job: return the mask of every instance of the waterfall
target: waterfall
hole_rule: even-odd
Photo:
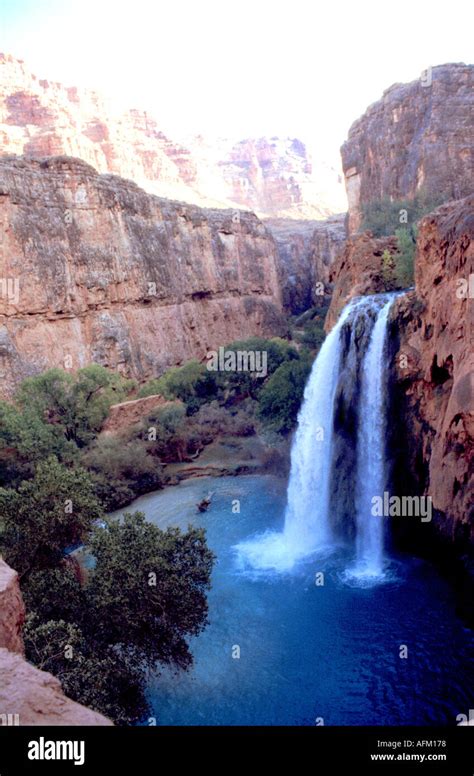
[[[332,454],[334,411],[334,399],[341,357],[341,329],[352,308],[347,306],[336,325],[325,340],[312,369],[305,391],[292,450],[291,465],[283,539],[289,557],[295,560],[331,540],[331,530],[329,516],[330,477]]]
[[[386,341],[387,321],[392,302],[390,298],[381,309],[373,327],[368,348],[362,364],[362,381],[359,408],[359,427],[357,445],[356,504],[356,522],[357,526],[356,549],[356,564],[353,573],[357,576],[381,576],[383,569],[383,537],[384,529],[383,518],[372,514],[373,496],[383,497],[387,482],[385,454],[386,434],[386,413],[385,408],[387,373],[384,364],[384,350]]]
[[[350,571],[351,576],[374,577],[383,573],[383,518],[371,515],[372,498],[383,494],[386,483],[385,458],[385,403],[386,371],[383,362],[388,317],[393,295],[384,294],[352,300],[344,309],[336,325],[326,339],[315,361],[305,390],[292,449],[284,528],[282,532],[270,532],[252,538],[236,546],[241,563],[255,568],[284,570],[292,568],[297,561],[318,551],[332,549],[337,541],[332,520],[336,505],[332,503],[338,496],[342,465],[338,465],[334,442],[343,447],[340,458],[355,462],[350,473],[349,506],[345,504],[344,520],[354,522],[356,533],[356,564]],[[344,425],[336,431],[336,408],[338,404],[346,408],[341,417],[356,417],[353,441]]]

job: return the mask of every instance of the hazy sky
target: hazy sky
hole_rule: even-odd
[[[109,94],[128,107],[146,108],[156,116],[165,130],[181,134],[200,133],[241,138],[255,134],[298,136],[321,153],[336,154],[352,122],[394,82],[415,79],[425,67],[446,62],[472,61],[472,3],[463,0],[435,3],[430,0],[355,0],[351,2],[279,0],[154,0],[0,0],[0,50],[23,59],[37,75],[70,85],[89,86]]]

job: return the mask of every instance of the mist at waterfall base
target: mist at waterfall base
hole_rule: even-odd
[[[387,485],[386,446],[386,404],[387,374],[385,350],[388,315],[395,295],[385,294],[353,300],[344,309],[336,325],[326,339],[315,362],[306,387],[292,451],[284,529],[280,532],[267,532],[240,543],[237,548],[240,563],[255,569],[285,571],[293,568],[298,561],[316,553],[323,556],[333,551],[341,541],[333,532],[331,521],[334,496],[331,500],[331,486],[339,473],[333,459],[336,392],[346,382],[360,380],[357,401],[356,469],[354,481],[355,559],[344,571],[345,580],[367,585],[384,579],[384,531],[383,518],[372,514],[373,497],[382,496]],[[347,330],[347,347],[343,348],[343,328]]]

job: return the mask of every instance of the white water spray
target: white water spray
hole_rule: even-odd
[[[385,415],[384,411],[386,374],[383,361],[387,322],[391,301],[385,296],[354,300],[345,307],[336,325],[326,339],[313,366],[305,391],[292,450],[284,530],[280,533],[268,532],[237,545],[238,555],[242,564],[258,569],[288,570],[292,568],[297,561],[318,551],[326,551],[333,548],[334,542],[331,531],[330,506],[334,428],[335,395],[339,380],[344,378],[344,365],[342,361],[341,329],[350,315],[352,328],[362,319],[364,326],[373,325],[368,347],[364,358],[361,395],[359,400],[360,418],[357,443],[356,542],[357,562],[349,574],[374,577],[382,573],[383,561],[383,531],[382,518],[374,517],[371,512],[371,498],[382,494],[385,484]]]
[[[392,300],[390,299],[379,312],[371,335],[369,346],[362,365],[362,382],[359,406],[359,425],[357,446],[356,509],[357,536],[356,541],[356,563],[352,575],[363,577],[379,577],[383,572],[384,525],[383,518],[372,513],[373,497],[382,497],[387,483],[386,458],[386,402],[387,372],[384,361],[384,354],[387,332],[387,322]]]

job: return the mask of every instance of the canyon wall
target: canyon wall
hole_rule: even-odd
[[[341,149],[342,160],[349,206],[349,232],[357,231],[361,223],[362,207],[373,200],[411,198],[422,189],[428,196],[441,197],[445,201],[464,197],[472,193],[474,174],[474,65],[446,64],[429,69],[417,80],[407,84],[395,84],[384,92],[382,99],[370,106],[362,117],[351,126],[348,138]]]
[[[433,517],[431,522],[422,523],[412,518],[402,518],[392,524],[392,534],[404,547],[433,557],[437,554],[442,564],[452,557],[464,567],[457,581],[460,590],[465,589],[466,599],[464,613],[471,619],[474,588],[474,508],[473,504],[474,432],[474,196],[442,205],[420,221],[415,262],[415,288],[396,298],[391,311],[388,360],[391,366],[388,453],[391,462],[393,493],[401,496],[424,495],[432,498]],[[392,237],[375,239],[367,232],[350,237],[330,272],[333,294],[325,325],[327,332],[335,324],[342,308],[353,296],[378,293],[384,290],[382,260],[383,250],[396,251],[396,240]]]
[[[166,198],[177,199],[208,207],[235,207],[255,210],[259,215],[322,218],[346,208],[342,173],[337,162],[333,165],[313,159],[304,143],[295,138],[252,138],[239,141],[223,139],[208,140],[200,135],[181,142],[167,136],[150,113],[142,110],[119,111],[104,97],[92,91],[70,87],[49,80],[36,78],[23,62],[5,54],[0,54],[0,147],[3,154],[37,157],[65,155],[81,158],[101,173],[109,173],[133,180],[147,191]]]
[[[25,615],[25,610],[20,591],[18,575],[0,559],[0,725],[112,725],[107,718],[68,699],[62,691],[59,680],[48,673],[39,670],[27,662],[23,657],[23,647],[21,631]]]
[[[397,250],[397,241],[395,237],[374,238],[369,231],[361,234],[349,237],[342,250],[338,255],[329,272],[329,281],[333,289],[330,306],[325,321],[325,329],[328,333],[335,324],[344,306],[354,297],[363,295],[381,293],[386,289],[383,274],[383,254],[386,249],[393,255]]]
[[[325,293],[329,292],[329,281],[331,268],[337,256],[342,249],[346,239],[346,214],[339,214],[322,221],[287,219],[266,219],[265,222],[275,239],[278,250],[278,264],[283,303],[286,309],[293,314],[298,314],[320,301],[320,290],[316,283],[323,283]]]
[[[205,209],[148,195],[133,183],[114,176],[101,176],[84,162],[62,156],[45,160],[0,159],[0,367],[2,395],[9,396],[22,378],[54,366],[76,369],[93,361],[141,380],[161,373],[168,367],[194,357],[201,359],[224,343],[254,335],[275,335],[285,331],[274,239],[253,213]]]
[[[420,527],[421,541],[428,542],[428,529],[444,540],[461,556],[466,553],[474,559],[474,516],[472,475],[474,460],[474,308],[474,196],[444,205],[421,221],[416,254],[416,290],[395,300],[391,317],[392,353],[394,372],[392,387],[394,414],[398,421],[395,430],[395,475],[399,474],[399,492],[416,492],[431,496],[434,512],[433,522]]]
[[[24,650],[21,636],[21,632],[25,617],[25,609],[20,591],[19,581],[17,573],[8,566],[0,557],[0,647],[4,648],[12,652],[23,653]]]
[[[342,177],[338,162],[334,164],[314,159],[306,145],[297,138],[264,137],[247,139],[236,142],[220,139],[209,142],[199,137],[190,139],[189,145],[197,171],[196,186],[201,191],[225,201],[231,201],[246,209],[251,209],[263,218],[272,217],[302,219],[323,219],[335,213],[345,210],[347,206]]]

